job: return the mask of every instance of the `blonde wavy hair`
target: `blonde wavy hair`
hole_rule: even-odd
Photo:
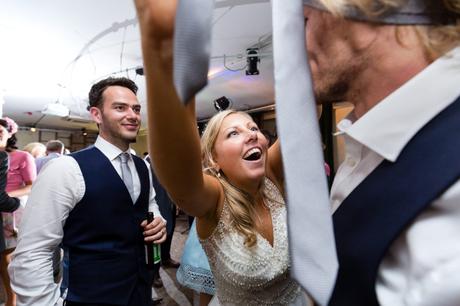
[[[249,247],[254,246],[257,240],[255,224],[256,213],[255,208],[255,200],[253,196],[234,186],[222,171],[216,169],[216,163],[214,160],[214,149],[217,137],[225,118],[232,114],[241,114],[252,119],[250,115],[244,112],[233,110],[225,110],[213,116],[208,123],[204,132],[201,138],[202,156],[202,163],[204,172],[217,178],[223,187],[225,197],[232,220],[232,226],[245,237],[245,245]],[[258,190],[265,199],[267,196],[264,192],[265,180]]]
[[[435,1],[442,1],[447,10],[451,11],[456,16],[454,24],[444,25],[422,25],[414,26],[416,32],[419,37],[420,41],[424,47],[427,56],[431,61],[460,44],[460,0],[432,0]],[[351,7],[359,10],[367,16],[378,16],[389,10],[401,7],[407,3],[407,0],[319,0],[330,12],[336,15],[341,16],[346,9]],[[400,36],[397,31],[398,38]]]
[[[28,144],[23,147],[23,150],[31,154],[34,158],[41,157],[42,157],[46,155],[46,147],[44,144],[37,142],[33,142]]]

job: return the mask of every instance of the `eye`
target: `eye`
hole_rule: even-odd
[[[227,134],[227,138],[234,137],[232,136],[237,136],[238,134],[238,132],[236,131],[232,131]]]
[[[137,114],[140,114],[141,110],[141,106],[140,105],[136,105],[132,107],[133,112]]]
[[[120,111],[124,111],[125,110],[125,106],[121,105],[116,105],[114,108],[115,110]]]
[[[253,127],[251,127],[250,130],[253,131],[259,131],[259,128],[255,126]]]

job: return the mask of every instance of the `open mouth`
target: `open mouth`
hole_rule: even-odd
[[[260,159],[262,155],[262,151],[258,148],[252,148],[244,155],[243,159],[247,161],[256,161]]]

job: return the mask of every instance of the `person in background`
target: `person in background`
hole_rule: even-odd
[[[13,212],[20,207],[20,200],[14,197],[10,197],[6,191],[7,179],[9,162],[7,152],[0,150],[0,212],[8,212],[10,213]],[[5,148],[7,141],[9,137],[8,128],[8,123],[4,120],[0,118],[0,148]],[[0,234],[0,252],[4,252],[6,248],[4,235],[2,230]],[[3,221],[2,214],[0,213],[0,225],[3,230]],[[0,269],[5,269],[5,266],[1,266]],[[3,271],[0,273],[4,273]]]
[[[200,243],[196,228],[196,222],[193,222],[190,229],[187,239],[185,243],[181,259],[181,264],[177,271],[176,276],[178,282],[182,285],[195,291],[199,296],[199,306],[205,306],[209,304],[216,291],[214,280],[208,260],[207,256]]]
[[[0,147],[0,150],[6,151],[9,156],[8,182],[7,180],[6,190],[10,196],[20,198],[24,206],[33,184],[36,178],[36,169],[33,156],[27,152],[19,150],[16,145],[17,139],[15,134],[18,130],[18,125],[11,119],[6,117],[1,121],[7,125],[8,138],[5,146]],[[17,244],[17,239],[18,229],[22,219],[23,207],[19,207],[14,213],[2,213],[3,221],[3,232],[5,240],[5,249],[1,254],[1,275],[4,285],[6,293],[6,306],[12,306],[16,305],[16,296],[10,285],[10,279],[7,270],[7,268],[11,260],[11,254],[14,250]]]
[[[23,147],[23,151],[25,151],[31,154],[34,158],[38,158],[46,156],[46,146],[43,144],[39,142],[32,142]]]
[[[9,196],[5,189],[7,183],[8,159],[8,154],[4,151],[0,151],[0,212],[14,212],[20,205],[20,200],[17,198]],[[6,249],[3,232],[0,236],[0,252],[2,252]],[[4,127],[0,124],[0,143],[1,143],[3,135],[5,135]],[[2,216],[0,213],[0,224],[3,224]]]
[[[65,147],[63,142],[59,140],[51,140],[47,142],[46,147],[46,156],[38,158],[35,160],[37,172],[38,174],[42,168],[46,163],[55,158],[62,156],[64,153]]]
[[[94,145],[72,154],[53,159],[41,171],[28,202],[18,244],[9,270],[13,287],[18,295],[18,306],[55,305],[61,294],[58,286],[53,279],[52,257],[57,246],[62,243],[64,251],[64,264],[63,283],[66,291],[63,297],[67,306],[112,305],[141,306],[151,306],[152,289],[146,259],[145,242],[162,243],[166,238],[166,227],[155,200],[155,192],[151,185],[148,165],[142,159],[130,154],[129,146],[136,139],[141,123],[141,106],[136,96],[137,86],[133,81],[126,78],[106,78],[93,85],[89,93],[89,110],[99,129],[99,135]],[[155,216],[153,222],[147,223],[147,211],[153,212]]]
[[[152,181],[153,187],[156,193],[156,200],[158,204],[160,211],[162,215],[165,219],[167,223],[167,232],[168,236],[165,242],[161,246],[161,266],[168,268],[178,268],[180,265],[180,263],[172,259],[170,254],[171,248],[172,239],[176,223],[176,207],[175,205],[164,188],[160,183],[154,172],[151,167]],[[154,287],[159,288],[163,286],[163,283],[159,273],[160,263],[154,267],[154,279],[153,283]],[[150,164],[150,158],[148,154],[145,156],[145,160]]]

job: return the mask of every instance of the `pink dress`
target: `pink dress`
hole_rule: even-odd
[[[26,182],[33,182],[36,178],[36,168],[34,158],[28,152],[18,150],[9,153],[9,169],[8,171],[6,191],[9,192],[13,191],[25,186]],[[17,229],[21,220],[23,210],[22,206],[13,213],[3,213],[3,228],[5,239],[6,249],[16,248],[17,243]]]

